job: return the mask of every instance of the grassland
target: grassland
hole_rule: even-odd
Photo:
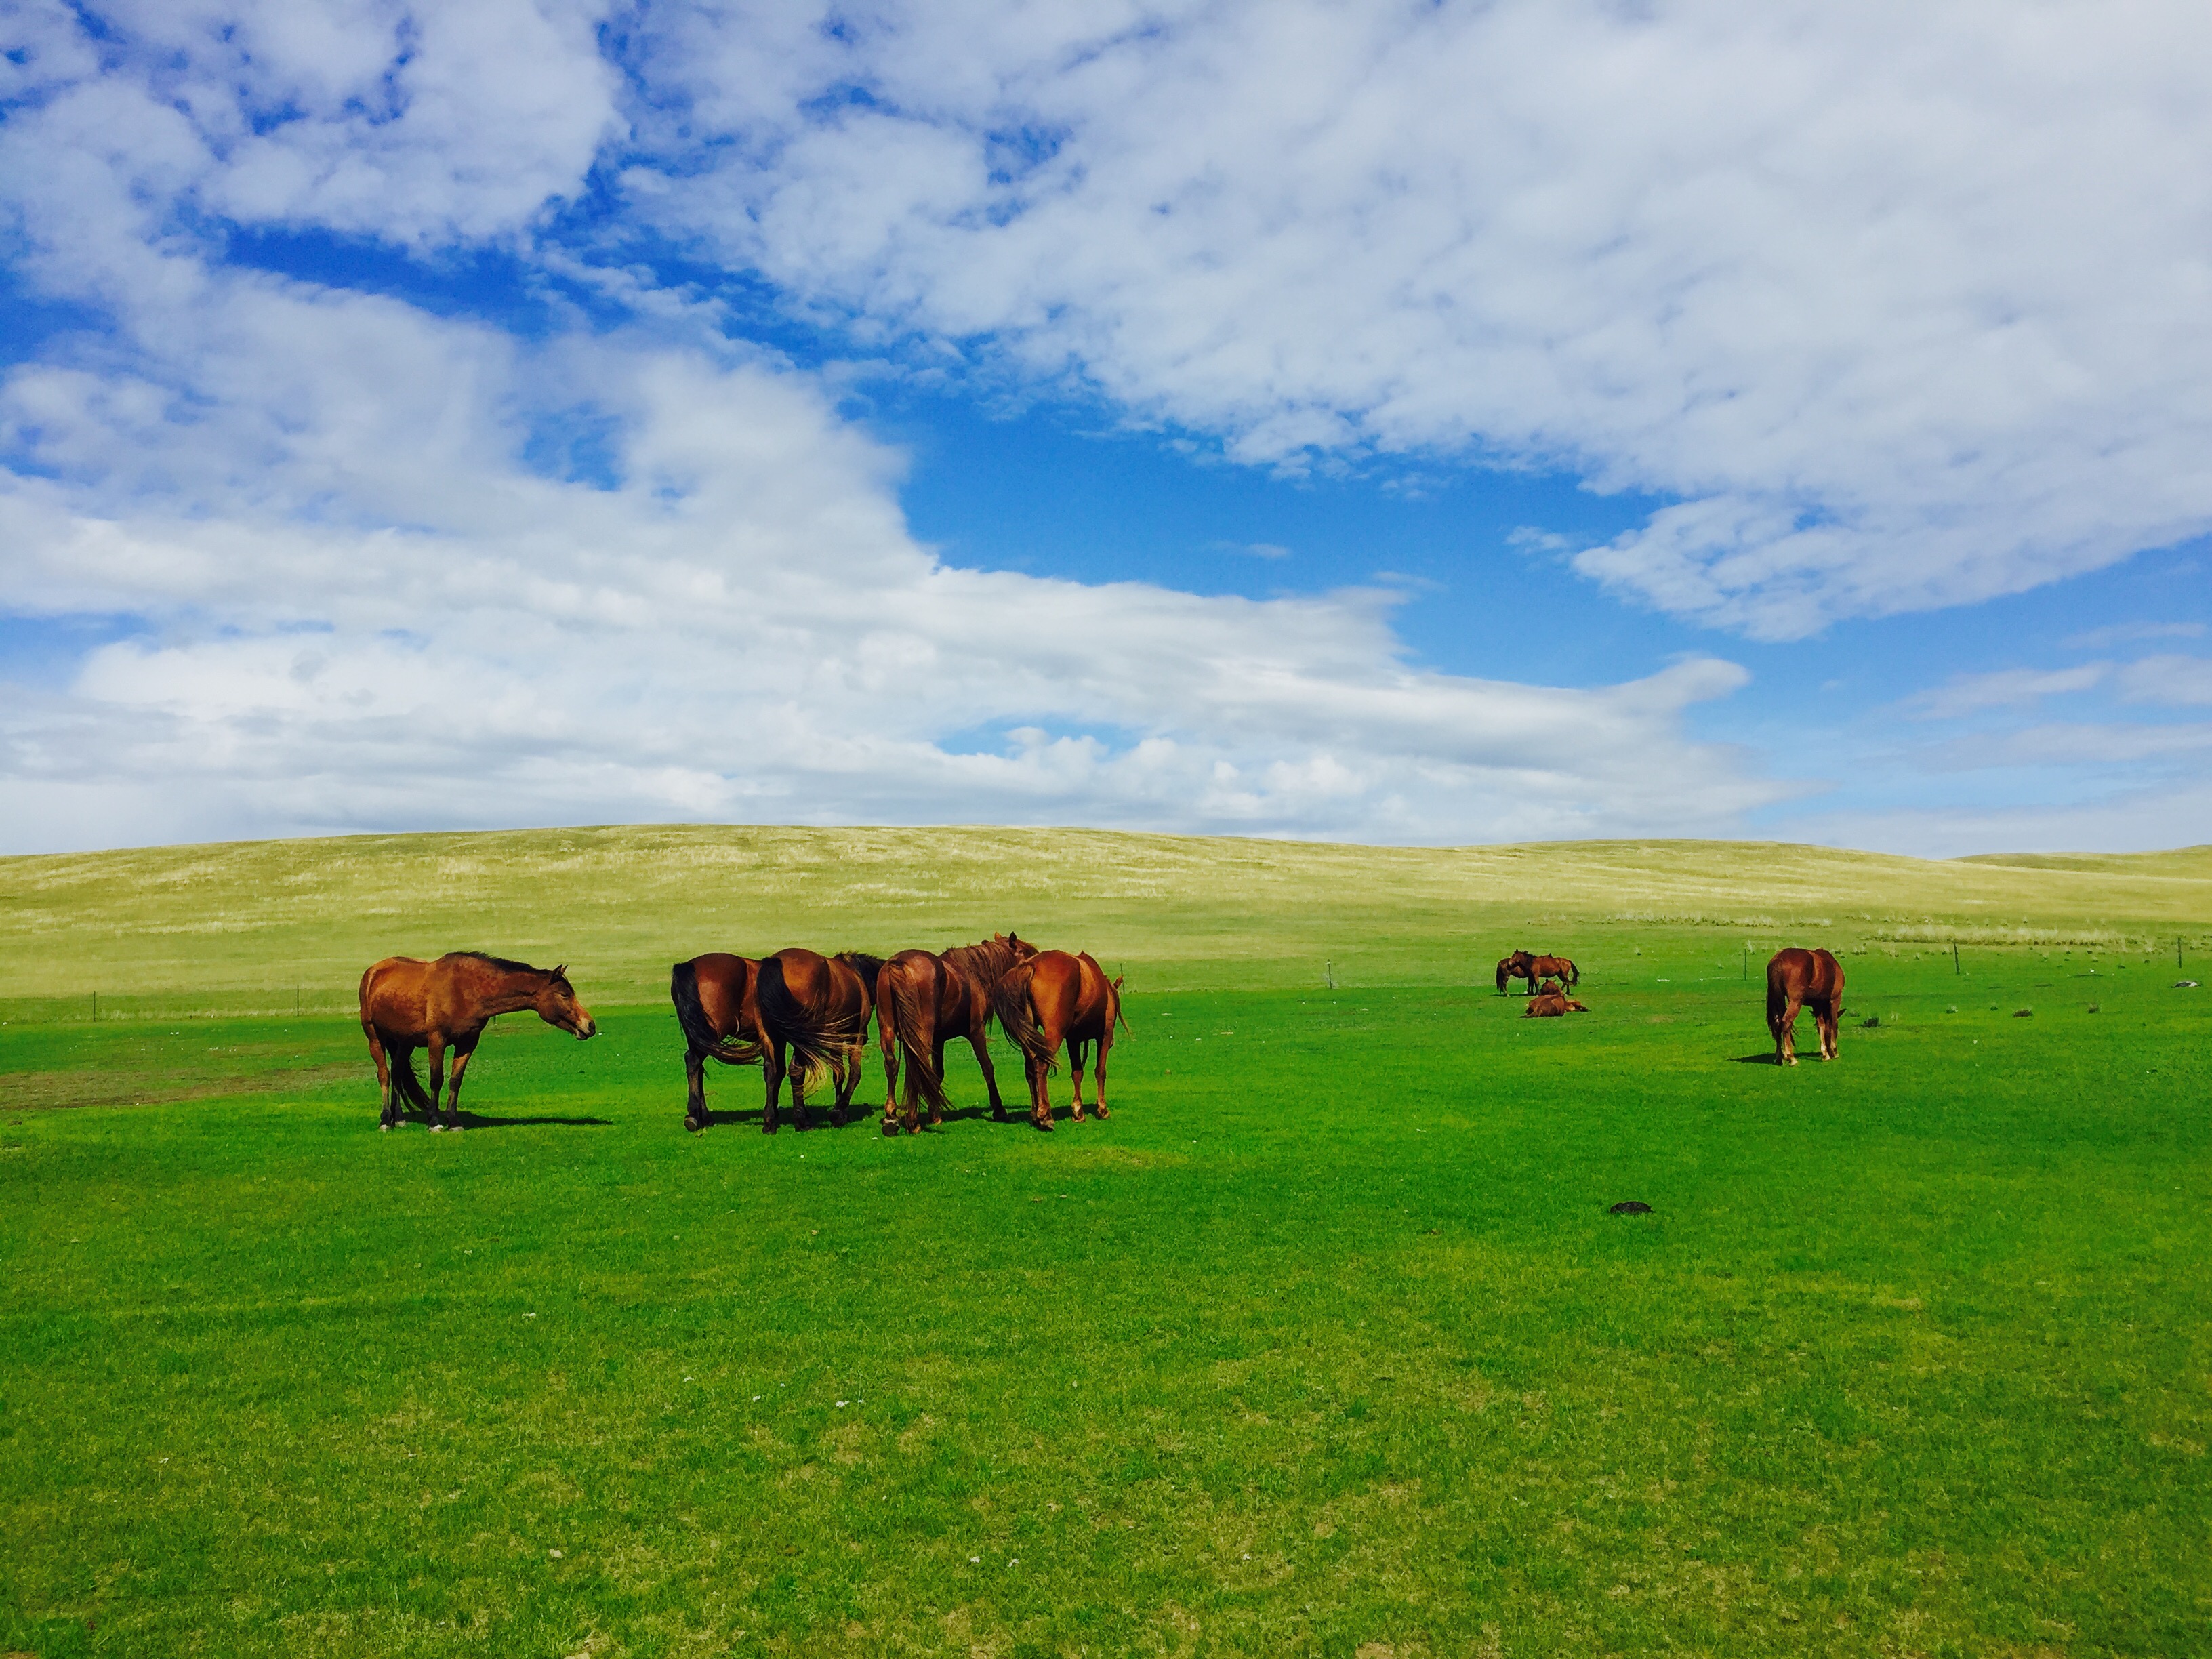
[[[2189,1655],[2212,1648],[2206,994],[2172,987],[2212,924],[2212,858],[1930,865],[1799,849],[1656,845],[1426,853],[990,833],[626,830],[189,849],[0,863],[0,1239],[9,1287],[0,1310],[0,1651],[231,1655],[1880,1653]],[[757,1133],[757,1073],[714,1076],[715,1130],[683,1134],[681,1066],[660,995],[669,958],[708,946],[946,942],[1001,926],[1103,951],[1131,972],[1133,1036],[1115,1053],[1112,1119],[1040,1134],[978,1116],[975,1073],[955,1058],[956,1121],[937,1136]],[[589,1046],[502,1021],[471,1073],[475,1133],[374,1134],[373,1085],[341,998],[369,956],[471,944],[569,960],[604,1030]],[[1854,1005],[1839,1064],[1771,1068],[1746,963],[1787,936],[1843,950]],[[1593,1014],[1537,1023],[1477,981],[1509,943],[1571,948]]]

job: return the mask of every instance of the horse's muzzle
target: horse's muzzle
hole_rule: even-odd
[[[574,1029],[574,1034],[579,1041],[587,1040],[596,1035],[596,1024],[587,1018]]]

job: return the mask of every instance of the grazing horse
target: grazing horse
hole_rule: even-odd
[[[807,1083],[827,1073],[834,1086],[831,1125],[841,1126],[860,1078],[866,1027],[873,1006],[873,988],[884,963],[880,958],[854,951],[828,957],[807,949],[789,949],[760,959],[753,999],[766,1075],[766,1104],[762,1129],[772,1134],[778,1127],[778,1096],[786,1074],[790,1075],[794,1127],[802,1132],[810,1127],[803,1094]]]
[[[704,1089],[705,1060],[711,1058],[725,1065],[760,1064],[765,1053],[755,998],[759,964],[756,960],[724,953],[709,953],[672,965],[671,997],[686,1040],[687,1107],[684,1127],[693,1132],[702,1131],[713,1122]]]
[[[1030,1092],[1032,1122],[1046,1132],[1053,1127],[1047,1079],[1063,1040],[1067,1043],[1073,1073],[1073,1119],[1083,1118],[1082,1079],[1089,1045],[1097,1043],[1097,1116],[1110,1116],[1105,1098],[1107,1063],[1117,1023],[1127,1028],[1120,1011],[1121,977],[1109,981],[1091,955],[1044,951],[1016,964],[999,980],[992,994],[993,1008],[1009,1039],[1022,1049]]]
[[[1497,988],[1503,994],[1509,980],[1517,977],[1527,981],[1528,994],[1538,994],[1537,981],[1547,977],[1556,977],[1570,988],[1578,982],[1578,969],[1570,958],[1547,955],[1535,955],[1518,949],[1510,956],[1499,961],[1497,967]]]
[[[899,952],[884,964],[876,984],[877,1018],[886,1079],[886,1101],[882,1124],[884,1135],[896,1135],[901,1124],[896,1105],[901,1055],[905,1055],[907,1078],[902,1118],[908,1133],[918,1133],[920,1102],[928,1103],[930,1126],[939,1126],[947,1102],[943,1085],[945,1047],[955,1037],[968,1040],[984,1077],[994,1116],[1002,1122],[1007,1116],[986,1045],[993,988],[1009,968],[1036,954],[1036,947],[1013,935],[998,933],[990,939],[936,954],[917,950]]]
[[[1563,1016],[1571,1012],[1589,1012],[1586,1006],[1568,997],[1547,981],[1547,989],[1529,1000],[1524,1006],[1523,1018],[1541,1018]]]
[[[1801,1007],[1810,1009],[1814,1015],[1822,1060],[1837,1058],[1837,1037],[1845,976],[1836,957],[1826,949],[1788,948],[1778,952],[1767,965],[1767,1023],[1777,1043],[1776,1064],[1789,1066],[1796,1064],[1793,1027]]]
[[[402,1100],[423,1111],[433,1129],[460,1129],[457,1106],[465,1072],[487,1023],[498,1015],[532,1008],[547,1023],[587,1040],[597,1029],[560,966],[549,970],[475,951],[449,952],[432,963],[400,957],[383,959],[363,972],[359,988],[360,1017],[377,1073],[383,1103],[379,1128],[387,1131],[400,1121]],[[445,1124],[436,1121],[446,1054],[449,1048],[454,1056]],[[419,1046],[428,1049],[428,1088],[426,1094],[413,1069],[411,1054]]]

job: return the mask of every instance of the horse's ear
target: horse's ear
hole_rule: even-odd
[[[564,980],[566,976],[565,963],[556,966],[550,972],[550,978],[556,980]]]

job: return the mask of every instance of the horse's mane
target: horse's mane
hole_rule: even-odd
[[[561,970],[540,969],[532,964],[478,951],[469,950],[450,952],[452,956],[476,960],[506,972],[536,974],[553,978]]]
[[[867,982],[872,993],[877,976],[884,964],[884,959],[866,952],[854,951],[838,952],[835,959],[843,962],[854,969]]]
[[[1018,958],[1012,946],[1002,939],[994,939],[974,945],[952,947],[940,953],[941,957],[958,971],[981,979],[988,990],[989,984],[1007,971]]]

